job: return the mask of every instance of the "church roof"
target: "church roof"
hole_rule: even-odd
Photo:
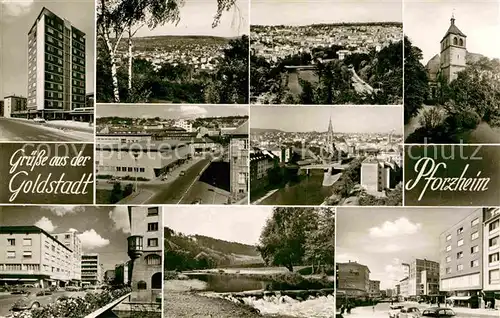
[[[443,37],[441,41],[441,42],[450,34],[459,35],[465,37],[466,37],[466,35],[458,29],[458,28],[455,24],[455,20],[453,17],[451,20],[451,24],[448,30],[444,36]]]

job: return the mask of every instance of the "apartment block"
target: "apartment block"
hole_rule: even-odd
[[[58,16],[44,6],[28,33],[28,94],[27,111],[17,113],[29,118],[40,117],[47,119],[75,119],[85,121],[93,120],[93,104],[88,105],[86,97],[86,34],[73,26],[70,21]]]
[[[87,285],[98,285],[103,283],[103,278],[102,265],[100,262],[99,254],[95,253],[91,253],[89,254],[83,254],[81,257],[81,270],[82,284]]]
[[[462,220],[445,231],[440,236],[440,291],[446,292],[450,295],[449,299],[455,301],[457,305],[477,307],[483,284],[483,216],[482,209],[476,209],[475,211]]]
[[[64,233],[52,234],[56,239],[62,243],[72,251],[72,258],[70,276],[71,279],[80,282],[81,280],[81,269],[82,249],[82,245],[81,241],[78,236],[78,231],[69,231]]]
[[[380,285],[380,281],[372,280],[370,280],[369,283],[369,297],[372,299],[376,299],[381,297]]]
[[[492,307],[500,308],[500,300],[498,300],[500,295],[500,261],[499,257],[500,253],[500,208],[485,208],[483,211],[483,268],[483,288],[485,300],[492,302]]]
[[[132,289],[131,302],[140,303],[154,303],[161,299],[163,275],[162,258],[163,231],[162,212],[159,207],[128,207],[128,211],[131,233],[128,239],[128,254],[131,260],[131,269],[130,284]]]
[[[340,291],[348,296],[353,297],[367,297],[369,294],[370,286],[370,282],[369,278],[370,270],[366,265],[360,264],[354,261],[350,261],[346,263],[337,263],[338,280],[337,291]]]
[[[3,108],[3,117],[8,118],[17,117],[15,116],[19,113],[26,112],[27,108],[27,98],[20,96],[12,95],[4,97]]]
[[[414,259],[410,264],[410,268],[408,286],[408,292],[409,296],[439,296],[439,262],[423,259]]]
[[[65,286],[69,284],[78,284],[74,262],[75,258],[71,249],[52,235],[42,229],[35,226],[2,226],[0,229],[0,284],[18,284],[29,283],[34,284],[40,287],[57,286]]]

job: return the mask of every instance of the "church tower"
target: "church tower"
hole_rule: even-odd
[[[331,119],[331,115],[329,121],[327,136],[326,139],[326,145],[327,149],[326,149],[329,154],[333,154],[336,149],[334,142],[334,136],[333,127]]]
[[[457,73],[465,69],[466,63],[466,35],[460,31],[456,25],[454,16],[452,15],[450,27],[444,36],[441,41],[440,67],[441,73],[447,81],[449,83],[457,78]]]

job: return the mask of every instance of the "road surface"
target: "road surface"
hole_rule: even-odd
[[[0,118],[0,141],[42,141],[94,141],[88,139],[93,135],[82,132],[77,132],[73,133],[70,131],[44,126],[44,124],[40,124],[24,120],[5,118]],[[86,135],[88,138],[81,137]]]
[[[379,303],[374,307],[370,306],[354,308],[351,312],[351,314],[344,314],[344,317],[357,318],[388,318],[390,309],[389,310],[390,303]],[[455,318],[480,318],[495,317],[495,311],[490,311],[483,309],[451,308],[456,314]],[[416,307],[422,311],[430,306],[426,304],[408,303],[397,303],[407,306]]]

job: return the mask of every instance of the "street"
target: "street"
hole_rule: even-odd
[[[390,309],[390,303],[378,303],[374,308],[371,306],[361,307],[357,307],[351,310],[351,314],[344,314],[343,317],[376,318],[388,318]],[[479,318],[494,317],[498,317],[498,311],[495,311],[483,309],[473,309],[465,308],[455,307],[451,308],[456,314],[455,318]],[[396,303],[403,305],[407,307],[417,307],[422,311],[426,308],[431,307],[427,304],[420,304],[413,302],[404,302],[402,303]],[[432,307],[436,307],[433,304]],[[445,307],[442,304],[441,307]]]
[[[65,130],[36,123],[25,120],[5,118],[0,118],[0,141],[77,141],[93,141],[93,134],[81,131]]]
[[[21,295],[19,294],[13,295],[9,293],[0,293],[0,317],[4,317],[9,315],[10,314],[10,310],[15,302],[19,299],[20,299],[26,296],[25,295]],[[75,292],[61,291],[57,291],[52,294],[56,297],[63,297],[61,296],[73,297],[84,296],[85,292]]]

